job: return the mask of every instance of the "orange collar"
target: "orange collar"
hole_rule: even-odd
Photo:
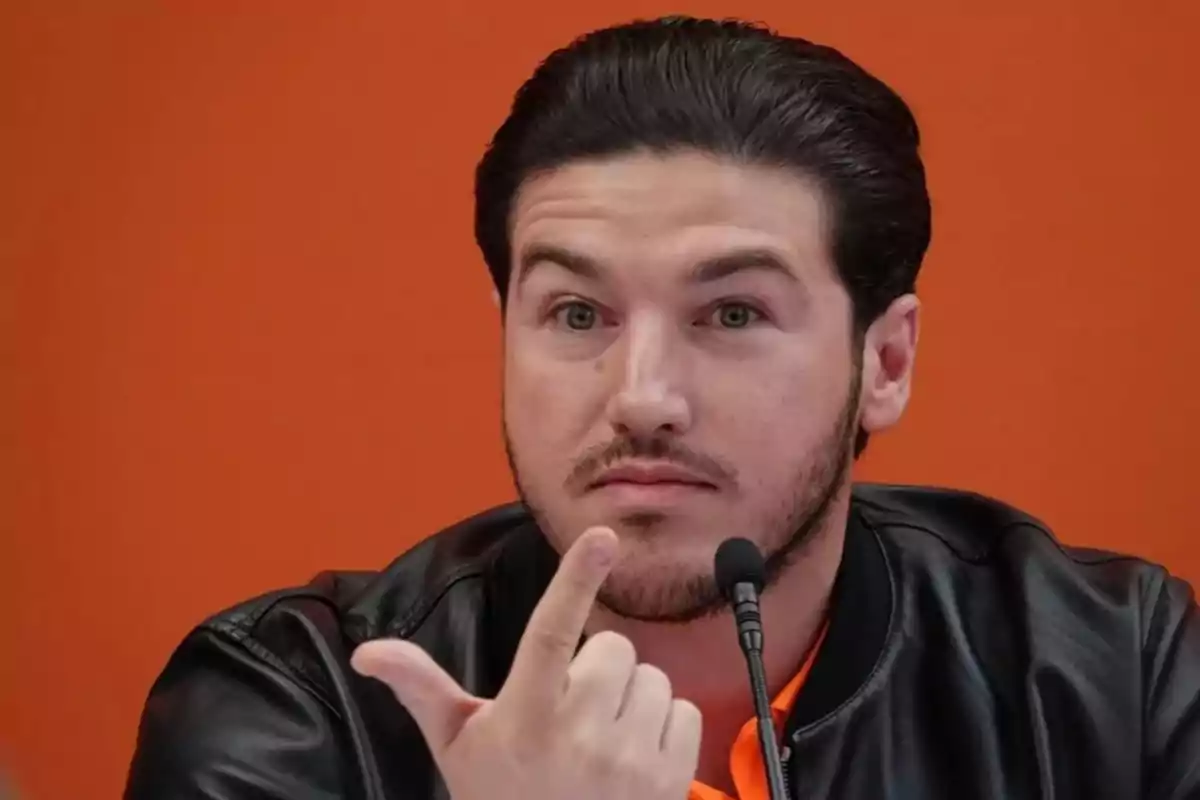
[[[731,748],[729,767],[738,800],[768,800],[769,796],[764,766],[758,740],[758,720],[752,718],[743,725]],[[772,715],[777,731],[781,731],[800,691],[803,687],[822,644],[828,627],[828,622],[821,627],[800,669],[784,688],[775,696],[771,704]],[[735,800],[723,792],[700,782],[694,781],[689,794],[689,800]]]

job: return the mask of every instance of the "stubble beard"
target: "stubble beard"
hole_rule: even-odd
[[[768,511],[757,527],[765,536],[747,536],[758,544],[766,561],[766,587],[773,585],[792,563],[800,559],[815,535],[826,527],[832,507],[848,482],[853,453],[854,436],[858,427],[858,403],[861,386],[861,369],[855,363],[847,396],[840,413],[814,454],[814,458],[800,469],[792,484],[795,488],[791,495],[780,500],[777,511]],[[614,574],[599,591],[598,602],[612,613],[625,618],[644,622],[683,624],[717,615],[725,611],[726,603],[710,571],[665,575],[651,583],[644,581],[622,581]],[[504,433],[506,452],[518,493],[544,534],[553,542],[570,541],[582,531],[560,531],[555,528],[540,505],[525,488],[506,427]],[[655,526],[663,520],[659,514],[638,514],[617,521],[629,535],[652,538]],[[745,531],[730,531],[728,536],[746,536]]]

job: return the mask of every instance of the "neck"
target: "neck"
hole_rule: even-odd
[[[626,636],[634,644],[640,661],[658,666],[670,678],[674,695],[697,704],[705,721],[699,780],[729,791],[728,751],[743,724],[754,716],[746,660],[740,648],[733,615],[728,611],[687,624],[665,624],[630,620],[598,607],[589,622],[588,631],[611,630]],[[831,509],[828,523],[807,542],[800,556],[764,591],[760,602],[765,640],[763,658],[769,693],[774,696],[793,678],[809,652],[823,624],[842,553],[847,508],[844,500]]]

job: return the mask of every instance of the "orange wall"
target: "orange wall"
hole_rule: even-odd
[[[205,613],[269,587],[303,580],[319,568],[377,566],[440,525],[512,495],[498,435],[498,322],[470,229],[472,167],[512,92],[542,54],[582,30],[625,18],[677,10],[765,19],[788,31],[833,42],[889,80],[910,99],[924,124],[935,209],[935,239],[922,286],[927,312],[914,406],[899,431],[874,442],[863,477],[967,486],[1019,503],[1054,524],[1067,541],[1137,551],[1200,583],[1200,544],[1191,503],[1200,406],[1196,237],[1200,164],[1194,82],[1198,15],[1191,0],[1151,4],[1030,0],[985,13],[956,2],[715,2],[491,3],[444,0],[405,9],[406,3],[55,3],[9,0],[0,14],[0,293],[17,304],[2,313],[6,436],[3,511],[3,640],[0,756],[32,799],[117,797],[145,692],[176,641]]]

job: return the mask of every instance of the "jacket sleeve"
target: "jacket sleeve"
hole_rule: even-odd
[[[326,800],[348,797],[334,712],[290,673],[285,665],[248,642],[203,627],[192,633],[178,648],[153,687],[144,709],[124,797],[128,800]]]
[[[1146,690],[1145,768],[1147,800],[1200,800],[1200,614],[1193,591],[1183,580],[1167,577],[1160,585],[1148,615],[1145,661],[1147,680]]]

